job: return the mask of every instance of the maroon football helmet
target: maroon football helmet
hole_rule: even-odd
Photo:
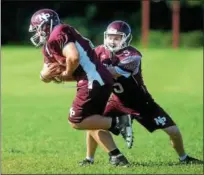
[[[121,21],[117,20],[119,21],[114,21],[108,25],[108,26],[105,32],[104,33],[104,46],[109,50],[113,52],[119,51],[120,50],[128,46],[129,46],[130,43],[132,38],[131,29],[129,25],[126,22],[122,21]],[[106,42],[106,37],[107,39],[108,35],[121,35],[122,37],[120,44],[116,47],[113,47]]]
[[[51,32],[56,25],[60,24],[60,20],[58,14],[54,11],[50,9],[43,9],[39,10],[32,15],[29,28],[29,32],[33,32],[35,33],[30,39],[33,44],[37,47],[45,43],[47,38],[48,38]]]

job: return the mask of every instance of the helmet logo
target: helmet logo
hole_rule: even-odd
[[[126,57],[127,56],[131,53],[127,50],[124,50],[123,53]]]
[[[50,14],[48,13],[42,13],[37,15],[36,15],[35,19],[41,21],[39,22],[44,21],[48,21],[48,19],[50,16]]]
[[[111,28],[109,30],[108,28],[108,33],[118,34],[117,33],[117,29]]]

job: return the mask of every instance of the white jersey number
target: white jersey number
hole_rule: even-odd
[[[119,83],[115,83],[114,82],[113,87],[114,92],[120,94],[118,93],[123,93],[124,91],[124,90],[123,86]]]

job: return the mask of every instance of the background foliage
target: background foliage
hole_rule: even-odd
[[[113,20],[119,19],[127,21],[131,25],[133,32],[133,43],[139,45],[141,41],[141,1],[136,0],[134,1],[14,1],[4,0],[2,3],[2,44],[30,44],[29,38],[30,36],[28,32],[29,21],[32,14],[37,10],[41,8],[51,8],[57,11],[63,22],[71,24],[75,27],[84,35],[92,40],[94,44],[101,44],[103,39],[103,33],[107,25]],[[180,46],[191,47],[195,47],[202,46],[203,38],[202,30],[203,28],[203,6],[201,0],[181,0],[180,26],[181,36]],[[172,1],[166,0],[160,0],[159,2],[151,1],[150,20],[150,31],[151,29],[150,35],[149,46],[155,46],[159,43],[159,46],[167,47],[171,47],[171,7]],[[162,41],[158,41],[158,35],[163,37]]]

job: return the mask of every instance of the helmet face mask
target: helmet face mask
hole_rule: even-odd
[[[43,30],[43,24],[45,29],[45,25],[43,23],[38,26],[32,27],[32,25],[30,25],[29,30],[29,32],[35,33],[34,34],[30,39],[33,44],[37,47],[44,44],[46,42],[47,38],[50,33],[46,32],[46,30]]]
[[[45,43],[53,29],[54,26],[59,24],[60,22],[60,20],[57,13],[52,10],[48,9],[44,9],[40,10],[35,13],[34,14],[31,19],[31,22],[29,28],[29,32],[35,33],[34,34],[30,39],[33,44],[37,47],[42,45],[45,44]]]
[[[124,39],[124,35],[120,34],[111,34],[107,32],[105,32],[104,35],[104,44],[107,48],[109,50],[113,52],[117,51],[118,50],[122,47],[122,43]]]
[[[131,37],[129,36],[131,35],[127,36],[123,33],[124,34],[110,34],[106,32],[104,34],[104,44],[106,48],[112,52],[116,52],[128,46],[130,41],[130,39],[128,43],[127,40]],[[116,37],[120,37],[120,40],[116,39],[115,40],[116,41],[111,41],[114,40],[114,39],[111,39],[112,35],[113,37],[114,38],[114,36]]]
[[[106,48],[112,52],[116,52],[128,46],[129,46],[130,43],[132,38],[131,31],[131,30],[128,24],[123,21],[115,21],[108,25],[107,29],[104,33],[104,44],[105,48]],[[114,40],[114,37],[112,39],[111,36],[119,37],[120,36],[121,36],[120,43],[115,37],[115,41],[111,41]]]

